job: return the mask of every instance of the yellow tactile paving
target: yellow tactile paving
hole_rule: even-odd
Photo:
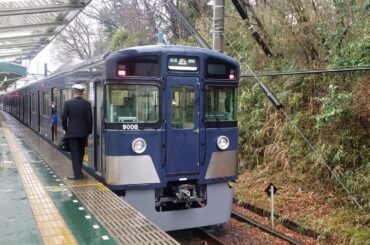
[[[51,199],[48,195],[29,162],[23,153],[10,130],[5,127],[3,130],[13,158],[14,159],[14,163],[18,170],[34,215],[43,241],[45,245],[58,244],[77,244],[77,243]]]
[[[86,174],[86,179],[77,182],[72,180],[67,180],[63,179],[64,186],[45,186],[43,190],[52,191],[60,191],[67,189],[74,193],[79,200],[85,207],[89,209],[116,241],[120,244],[179,244],[167,234],[159,229],[133,208],[112,192],[105,186]],[[73,174],[71,161],[61,153],[57,149],[46,142],[38,135],[21,125],[15,120],[6,114],[4,115],[0,110],[0,119],[4,117],[4,120],[14,134],[20,134],[32,147],[32,149],[40,154],[39,162],[45,165],[44,161],[48,163],[51,168],[47,168],[52,175],[54,173],[62,178]],[[56,214],[35,215],[36,222],[53,221],[57,219]],[[55,244],[59,243],[66,244],[76,244],[71,242],[63,241],[58,240],[58,236],[52,236],[44,238],[45,244]],[[38,200],[37,204],[45,203],[40,200],[42,194],[36,191],[35,194],[30,196],[29,199]],[[26,181],[34,184],[31,178]],[[32,163],[38,161],[34,160]]]

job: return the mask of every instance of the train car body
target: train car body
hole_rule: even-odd
[[[72,97],[71,86],[77,82],[85,87],[85,98],[91,102],[94,120],[93,134],[89,137],[84,160],[84,169],[115,191],[121,194],[125,200],[164,230],[173,230],[197,227],[227,222],[230,216],[233,193],[227,182],[237,179],[237,155],[238,135],[236,113],[236,94],[239,78],[239,66],[236,61],[225,55],[205,49],[180,46],[163,45],[136,47],[113,52],[93,60],[65,68],[38,82],[5,94],[0,97],[0,107],[13,115],[43,137],[57,145],[62,137],[61,116],[64,102]],[[51,101],[56,102],[57,126],[51,129]]]

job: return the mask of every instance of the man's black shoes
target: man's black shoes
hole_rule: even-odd
[[[71,176],[67,177],[67,179],[72,180],[82,180],[83,179],[83,175],[79,175],[81,176]]]

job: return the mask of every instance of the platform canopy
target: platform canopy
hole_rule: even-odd
[[[85,6],[91,2],[91,0],[0,0],[0,62],[5,61],[15,61],[24,59],[28,60],[33,58],[49,43],[55,38],[58,34]]]
[[[19,79],[20,78],[24,77],[26,74],[26,69],[25,67],[14,64],[4,62],[0,62],[0,91],[6,88],[12,83]]]

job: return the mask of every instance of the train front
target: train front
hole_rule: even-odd
[[[239,67],[237,62],[226,56],[212,51],[196,48],[172,46],[171,48],[151,46],[152,48],[122,50],[109,56],[106,65],[107,80],[104,87],[104,107],[103,150],[102,173],[108,186],[112,189],[120,192],[125,200],[165,231],[205,226],[227,222],[230,217],[233,193],[227,182],[237,179],[237,146],[238,136],[236,114],[236,91],[238,84]]]

